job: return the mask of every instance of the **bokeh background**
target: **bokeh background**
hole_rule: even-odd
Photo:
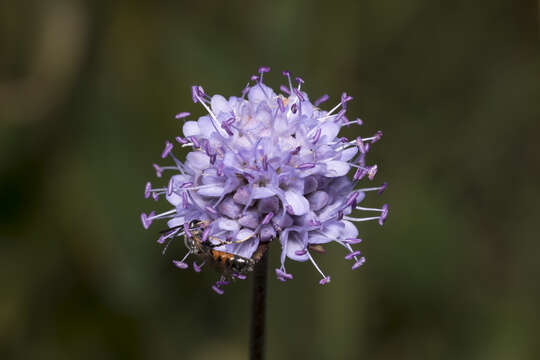
[[[156,226],[144,232],[139,219],[140,212],[154,209],[156,204],[143,198],[144,183],[155,178],[151,164],[159,158],[165,140],[177,135],[181,125],[173,115],[184,110],[202,116],[204,110],[191,102],[189,86],[198,82],[211,94],[237,95],[260,64],[273,67],[265,82],[277,88],[283,81],[280,71],[286,69],[306,79],[305,89],[314,98],[328,92],[332,105],[344,90],[355,96],[349,110],[363,119],[365,126],[348,129],[348,137],[384,130],[383,141],[375,145],[369,158],[381,166],[376,182],[389,181],[390,187],[382,197],[370,197],[369,205],[391,204],[390,218],[383,228],[372,222],[360,225],[367,264],[353,273],[340,248],[333,247],[319,260],[334,281],[320,288],[316,271],[308,264],[290,264],[295,280],[284,284],[269,278],[267,353],[269,359],[540,359],[538,308],[540,303],[539,260],[540,67],[538,3],[534,1],[449,1],[444,3],[427,0],[245,1],[160,1],[8,0],[0,2],[0,359],[241,359],[247,357],[250,297],[250,281],[230,286],[221,298],[208,289],[217,276],[209,270],[199,274],[176,269],[170,262],[185,252],[179,241],[163,257],[156,241]],[[278,264],[278,247],[271,249],[271,265]]]

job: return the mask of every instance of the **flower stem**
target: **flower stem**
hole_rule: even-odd
[[[266,296],[267,274],[267,254],[264,254],[255,266],[253,280],[252,316],[250,335],[250,360],[260,360],[264,359],[264,344],[265,318]]]

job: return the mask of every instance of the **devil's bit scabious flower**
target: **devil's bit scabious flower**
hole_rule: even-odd
[[[174,237],[184,236],[187,241],[194,231],[201,235],[202,241],[217,250],[251,259],[258,246],[278,239],[281,245],[281,265],[275,271],[279,280],[284,281],[294,278],[285,268],[286,259],[303,262],[310,261],[322,277],[320,285],[330,281],[314,260],[312,253],[324,251],[321,244],[336,242],[348,251],[344,259],[353,260],[352,270],[364,265],[365,258],[351,246],[361,242],[354,222],[376,220],[382,226],[388,214],[388,205],[377,208],[359,206],[368,192],[383,192],[387,185],[362,187],[357,185],[364,177],[372,181],[377,171],[377,165],[366,165],[365,157],[370,147],[383,136],[380,131],[370,137],[350,139],[338,136],[341,126],[362,125],[361,119],[350,121],[346,118],[347,103],[353,98],[344,92],[338,104],[328,111],[318,108],[329,96],[324,95],[312,103],[301,87],[304,81],[298,77],[293,87],[289,71],[282,74],[288,79],[288,87],[281,85],[279,95],[263,83],[263,76],[270,68],[260,67],[258,76],[253,76],[242,92],[242,96],[226,98],[220,95],[208,96],[201,86],[192,86],[193,102],[201,104],[208,114],[200,117],[197,121],[185,121],[183,125],[183,137],[175,137],[176,145],[167,140],[161,158],[172,158],[173,166],[154,166],[158,178],[162,178],[167,170],[172,172],[166,187],[154,187],[148,182],[145,188],[145,197],[157,200],[163,195],[174,208],[159,214],[141,214],[141,220],[146,230],[154,220],[167,219],[168,228],[157,241],[166,247]],[[174,156],[172,151],[175,146],[192,148],[183,162]],[[173,261],[178,268],[184,269],[189,266],[184,260],[195,251],[189,246],[185,259]],[[230,279],[223,276],[212,288],[219,294]],[[191,113],[183,112],[176,115],[176,119],[187,119]],[[201,265],[193,262],[194,271],[200,272]],[[233,277],[245,278],[245,274],[233,273]],[[352,169],[352,180],[347,176]]]

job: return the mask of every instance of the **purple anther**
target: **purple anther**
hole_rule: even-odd
[[[173,179],[171,179],[168,184],[167,191],[167,196],[168,196],[172,195],[173,191],[174,183]]]
[[[191,238],[192,236],[192,234],[189,227],[189,223],[185,222],[187,223],[184,223],[184,230],[186,237]]]
[[[258,76],[256,75],[252,75],[250,78],[251,81],[257,81],[258,80]]]
[[[373,180],[377,172],[378,167],[376,166],[378,165],[373,165],[373,166],[369,168],[368,172],[368,176],[369,180]]]
[[[149,182],[147,182],[145,186],[145,190],[144,195],[145,198],[149,198],[151,195],[151,183]]]
[[[181,197],[182,195],[182,206],[185,210],[188,206],[188,200],[187,193],[184,191],[183,190]]]
[[[236,274],[236,278],[241,279],[239,280],[243,280],[247,279],[247,276],[244,274]]]
[[[346,112],[346,109],[341,109],[343,110],[340,110],[334,122],[339,122],[344,116]]]
[[[167,236],[165,235],[160,235],[159,239],[158,237],[157,243],[162,244],[164,243]]]
[[[346,202],[345,207],[348,207],[352,205],[356,200],[359,194],[358,192],[352,192],[348,197]]]
[[[355,118],[355,122],[360,126],[363,125],[363,121],[359,118],[358,118],[356,120]]]
[[[311,169],[315,167],[317,165],[314,163],[303,163],[299,165],[298,166],[297,168],[301,170],[307,169]]]
[[[267,155],[264,155],[262,159],[262,164],[263,170],[267,171],[268,169],[268,160]]]
[[[145,229],[148,229],[152,222],[151,218],[155,215],[155,212],[153,210],[151,213],[147,215],[146,213],[141,213],[141,221]]]
[[[290,205],[286,205],[286,207],[285,207],[288,214],[293,215],[294,215],[294,210],[292,206]]]
[[[293,275],[285,272],[280,269],[276,268],[275,271],[277,276],[286,279],[291,280],[293,279]]]
[[[200,97],[204,97],[206,95],[204,89],[203,90],[202,86],[198,86],[197,89],[197,93]]]
[[[297,83],[302,84],[304,83],[304,80],[302,78],[298,77],[295,78],[295,79]]]
[[[344,214],[342,210],[339,210],[337,214],[337,220],[340,221],[343,219]]]
[[[217,168],[217,174],[218,176],[222,176],[223,174],[223,163],[220,163]]]
[[[295,102],[291,107],[291,110],[293,114],[294,112],[294,115],[297,111],[297,105]]]
[[[282,282],[286,282],[287,280],[288,279],[278,276],[277,279]]]
[[[165,147],[163,151],[161,156],[162,158],[166,158],[169,153],[170,153],[173,148],[173,144],[171,142],[167,141],[166,142]]]
[[[229,126],[233,124],[236,120],[236,119],[234,116],[226,120],[226,122]]]
[[[313,139],[313,144],[316,144],[320,138],[322,132],[321,128],[318,128],[316,131],[316,132]]]
[[[353,180],[356,181],[361,179],[366,175],[366,171],[365,168],[358,168],[353,177]]]
[[[194,103],[197,103],[198,101],[198,86],[195,85],[191,87],[192,99]]]
[[[360,153],[364,154],[366,152],[365,149],[365,145],[362,138],[360,136],[356,138],[356,144],[360,152]]]
[[[324,285],[330,282],[330,276],[328,276],[324,278],[319,281],[320,286],[321,285]]]
[[[193,147],[196,149],[200,147],[200,143],[195,136],[190,136],[189,138],[192,143],[193,143]]]
[[[305,101],[305,99],[303,95],[298,89],[294,88],[293,90],[296,95],[300,100],[301,101]]]
[[[190,181],[188,182],[181,183],[183,184],[179,187],[184,188],[188,188],[192,186],[193,184],[193,182]]]
[[[210,232],[210,227],[206,227],[203,232],[202,237],[202,242],[206,242],[208,239]]]
[[[377,131],[373,137],[375,138],[372,141],[372,143],[374,143],[378,141],[382,138],[383,134],[381,130]]]
[[[353,99],[352,97],[346,94],[346,92],[343,92],[341,96],[341,103],[343,108],[346,108],[346,103]]]
[[[357,256],[361,255],[361,251],[357,250],[358,251],[354,251],[346,255],[345,258],[346,260],[350,260]]]
[[[177,142],[183,145],[184,144],[188,143],[189,142],[185,139],[179,136],[176,136],[175,138]]]
[[[225,280],[220,280],[216,282],[215,285],[221,287],[221,286],[225,286],[229,284],[229,282]]]
[[[387,181],[386,183],[385,181],[379,189],[377,193],[380,195],[385,191],[388,185]]]
[[[199,273],[201,270],[201,268],[194,260],[193,264],[193,268],[195,272]]]
[[[233,136],[234,135],[231,129],[230,128],[230,124],[226,121],[222,123],[221,126],[226,132],[229,136]]]
[[[175,266],[181,269],[186,269],[188,268],[188,264],[182,261],[174,260],[172,261]]]
[[[310,219],[309,221],[309,225],[314,226],[316,227],[321,225],[321,222],[318,220]]]
[[[214,165],[216,161],[217,157],[217,154],[212,154],[210,157],[210,164]]]
[[[381,216],[379,217],[379,221],[378,221],[380,226],[382,226],[384,223],[388,215],[389,210],[388,209],[388,204],[384,204],[382,208]]]
[[[281,91],[289,96],[291,95],[290,90],[284,85],[280,85],[280,89]]]
[[[244,88],[242,91],[242,97],[246,97],[245,96],[249,91],[250,89],[249,82]]]
[[[259,66],[258,72],[262,74],[265,73],[269,72],[270,71],[270,67],[261,66],[260,68]]]
[[[362,266],[365,262],[365,257],[361,257],[358,261],[353,264],[352,269],[353,270],[357,269]]]
[[[278,105],[281,112],[285,112],[286,109],[282,100],[281,97],[278,97],[277,100]]]
[[[341,137],[339,140],[342,142],[340,143],[345,143],[349,142],[349,139],[346,137]]]
[[[272,218],[273,218],[274,214],[273,212],[269,212],[264,218],[262,222],[262,225],[265,225],[269,223]]]
[[[302,256],[306,254],[307,253],[307,249],[303,249],[295,251],[295,254],[298,256]]]
[[[217,210],[210,206],[206,206],[205,209],[212,214],[214,214],[214,215],[218,213]]]
[[[204,141],[205,140],[207,139],[203,139],[203,142],[204,140],[202,147],[208,157],[209,156],[211,155],[211,149],[208,141]]]
[[[153,166],[156,172],[156,176],[159,178],[163,177],[162,176],[163,169],[161,167],[154,163]]]
[[[154,192],[153,194],[152,192],[152,197],[154,201],[158,201],[159,196],[158,194]]]
[[[213,291],[220,295],[223,295],[224,293],[224,291],[217,286],[215,285],[213,285],[212,288]]]
[[[365,143],[364,149],[365,147],[365,153],[369,152],[370,147],[370,143]]]
[[[299,146],[295,148],[291,153],[291,155],[296,155],[300,152],[301,148],[301,146]]]
[[[344,240],[344,242],[352,245],[353,244],[358,244],[362,242],[362,239],[358,238],[348,238]]]
[[[288,71],[282,71],[282,74],[287,77],[290,77],[290,72]]]
[[[190,116],[190,113],[188,112],[181,112],[175,115],[176,120],[177,119],[180,119]]]
[[[316,106],[320,106],[319,105],[325,102],[329,99],[329,96],[326,94],[323,95],[314,102],[315,107]]]

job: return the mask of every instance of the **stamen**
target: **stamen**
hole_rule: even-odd
[[[188,141],[183,138],[179,136],[176,136],[175,138],[177,142],[183,145],[188,143]]]
[[[325,276],[321,269],[319,267],[314,260],[309,252],[307,252],[307,254],[310,260],[314,266],[321,275],[324,278],[319,282],[322,286],[323,285],[330,281],[330,277]]]
[[[163,177],[162,176],[163,169],[161,167],[154,163],[153,166],[156,172],[156,176],[159,178]]]
[[[323,95],[314,102],[314,105],[318,107],[321,104],[325,102],[329,99],[329,96],[326,94]]]
[[[360,267],[364,264],[366,260],[365,257],[361,257],[358,261],[353,264],[352,269],[353,270],[354,270]]]
[[[297,168],[301,170],[307,169],[311,169],[315,167],[317,165],[314,163],[303,163],[297,166]]]
[[[342,241],[348,244],[358,244],[362,242],[362,239],[360,238],[347,238]]]
[[[274,214],[273,212],[269,212],[265,217],[262,222],[262,225],[264,225],[268,224],[271,220],[273,218]]]
[[[215,285],[214,285],[210,288],[213,288],[211,289],[217,293],[217,294],[222,295],[224,294],[224,291],[217,286]]]
[[[153,211],[147,215],[145,212],[141,213],[141,221],[145,229],[148,229],[152,222],[153,218],[153,217],[155,214],[155,212]]]
[[[167,141],[166,141],[164,150],[163,151],[161,156],[162,158],[166,158],[167,156],[173,148],[173,144],[171,142]]]
[[[149,198],[151,195],[151,183],[149,182],[147,182],[145,188],[144,196],[145,198]]]
[[[293,279],[293,275],[285,272],[286,271],[276,268],[275,271],[278,278],[281,278],[291,280]]]
[[[291,94],[290,90],[283,85],[280,85],[280,89],[281,91],[289,96],[291,95]]]
[[[176,120],[177,119],[180,119],[190,116],[190,113],[188,112],[181,112],[175,115]]]
[[[205,262],[204,262],[200,265],[198,265],[194,260],[193,265],[194,271],[198,273],[200,272],[202,267],[204,266]]]
[[[362,252],[358,250],[356,251],[351,252],[345,256],[346,261],[347,260],[350,260],[357,256],[359,256],[361,253]]]

